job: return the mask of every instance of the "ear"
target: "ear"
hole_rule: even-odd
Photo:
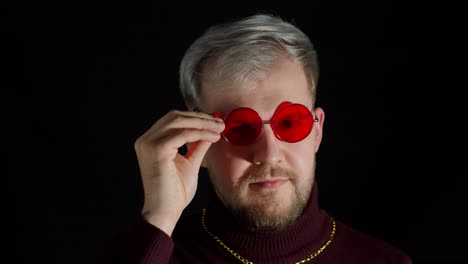
[[[319,107],[318,107],[314,109],[313,113],[315,118],[319,120],[316,122],[314,122],[313,132],[315,137],[314,142],[315,140],[315,152],[318,152],[322,139],[323,135],[323,127],[325,118],[325,114],[323,109]]]
[[[207,166],[206,161],[204,156],[201,163],[201,167],[207,168]],[[192,144],[191,142],[187,142],[186,145],[187,151],[190,151],[191,147],[192,149]]]

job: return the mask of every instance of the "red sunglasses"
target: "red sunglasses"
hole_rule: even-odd
[[[313,123],[318,121],[317,117],[314,118],[312,113],[305,105],[289,102],[283,102],[278,106],[270,120],[262,120],[259,114],[253,109],[245,107],[237,108],[228,113],[223,119],[225,124],[225,129],[221,134],[227,142],[240,146],[245,146],[255,143],[258,139],[263,129],[263,124],[269,124],[274,132],[275,136],[279,139],[290,143],[299,142],[309,135],[313,127]],[[214,113],[213,117],[220,117],[220,114]]]

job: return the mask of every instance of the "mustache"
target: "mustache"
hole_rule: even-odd
[[[242,177],[241,182],[243,184],[248,184],[263,181],[273,177],[277,177],[286,178],[294,182],[296,178],[296,174],[292,170],[273,166],[266,164],[261,164],[263,165],[251,167]]]

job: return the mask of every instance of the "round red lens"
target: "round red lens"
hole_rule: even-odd
[[[261,131],[263,124],[261,119],[257,112],[250,108],[237,108],[231,112],[226,116],[224,120],[225,126],[225,130],[223,131],[223,135],[227,141],[236,145],[243,146],[251,144],[256,141]]]
[[[302,140],[308,136],[312,129],[313,123],[313,117],[311,112],[308,108],[303,105],[299,104],[290,104],[280,109],[277,113],[272,127],[278,137],[282,140],[292,143],[297,142]]]

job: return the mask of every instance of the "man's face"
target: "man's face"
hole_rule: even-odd
[[[302,212],[307,203],[314,180],[315,160],[315,154],[321,142],[324,114],[322,109],[318,108],[313,111],[313,115],[319,119],[314,125],[311,133],[302,141],[295,143],[289,143],[282,141],[277,138],[269,125],[264,125],[262,133],[256,142],[247,146],[236,146],[222,139],[210,147],[204,159],[203,165],[208,169],[213,186],[217,194],[223,203],[233,211],[234,215],[251,229],[270,230],[280,230],[294,221]],[[222,117],[232,110],[239,107],[248,107],[257,111],[263,120],[269,120],[281,102],[288,101],[302,104],[311,109],[313,106],[306,76],[301,65],[295,63],[284,57],[280,57],[275,63],[271,69],[262,79],[242,84],[234,83],[228,88],[219,93],[221,81],[202,82],[202,94],[201,99],[203,111],[209,113],[220,113]]]

